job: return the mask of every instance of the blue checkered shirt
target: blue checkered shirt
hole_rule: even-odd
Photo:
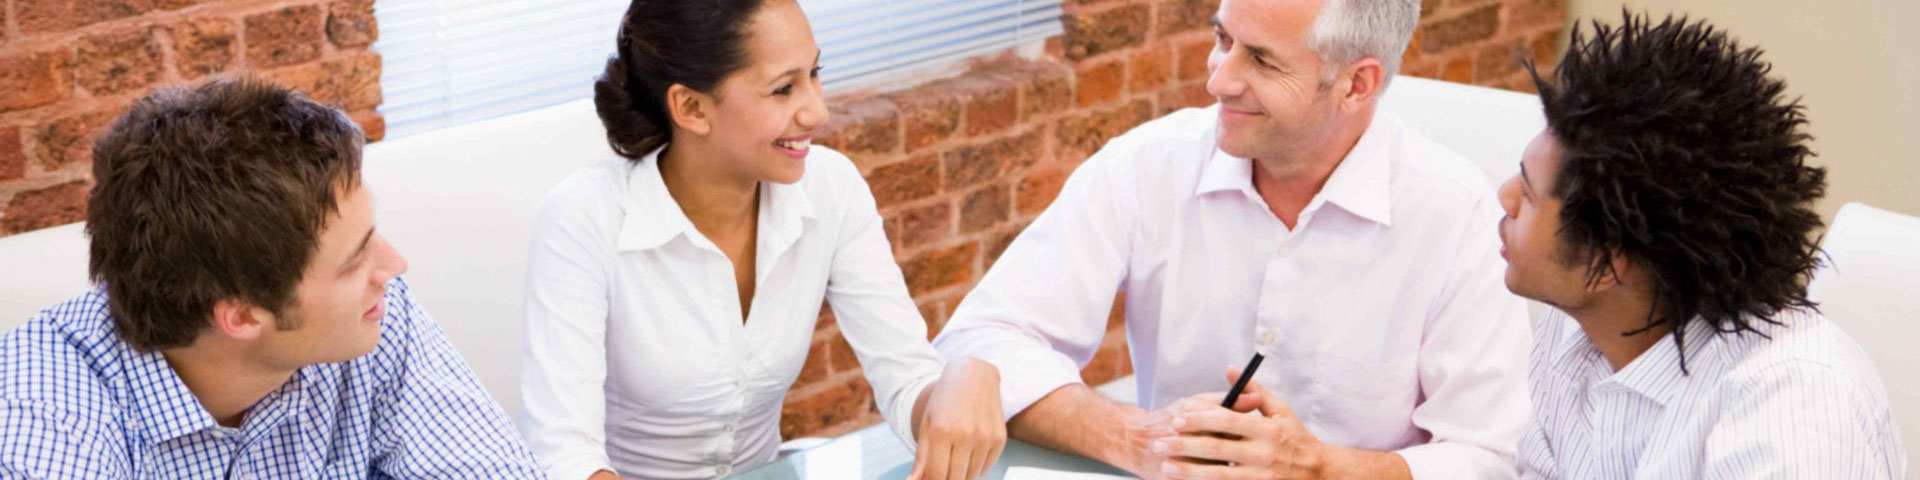
[[[0,340],[0,477],[76,479],[159,478],[490,478],[542,478],[508,420],[427,313],[418,305],[403,280],[389,283],[378,346],[366,356],[344,363],[312,365],[297,370],[287,383],[249,408],[239,429],[219,426],[158,352],[139,353],[117,337],[104,290],[97,289],[42,312]]]

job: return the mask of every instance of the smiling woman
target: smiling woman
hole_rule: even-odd
[[[926,341],[925,326],[892,257],[870,189],[847,157],[812,145],[813,132],[828,120],[820,80],[820,55],[807,18],[793,0],[735,1],[635,0],[622,23],[617,52],[594,88],[595,104],[615,156],[579,172],[553,189],[535,213],[529,270],[522,387],[527,433],[539,459],[553,478],[699,478],[719,476],[771,460],[779,444],[781,403],[808,356],[822,299],[831,303],[874,391],[875,402],[903,442],[920,445],[914,478],[973,478],[985,473],[1005,440],[996,369],[976,360],[944,366]]]

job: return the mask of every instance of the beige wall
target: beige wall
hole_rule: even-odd
[[[1803,96],[1815,139],[1816,161],[1829,168],[1829,192],[1818,208],[1829,220],[1843,203],[1858,201],[1912,215],[1920,215],[1920,92],[1920,3],[1913,0],[1570,0],[1569,11],[1581,23],[1593,18],[1617,24],[1622,6],[1656,14],[1685,13],[1728,30],[1742,43],[1763,48],[1777,75],[1787,81],[1789,93]]]

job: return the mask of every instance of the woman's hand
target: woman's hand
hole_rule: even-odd
[[[996,367],[976,359],[967,359],[949,365],[938,380],[923,391],[915,412],[914,431],[918,446],[913,469],[908,480],[969,480],[977,478],[988,472],[1006,444],[1006,427],[1000,400],[999,375]]]

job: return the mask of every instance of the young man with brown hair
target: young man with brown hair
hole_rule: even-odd
[[[360,180],[362,134],[342,113],[286,90],[246,78],[217,80],[193,89],[162,89],[138,101],[94,146],[94,179],[87,215],[93,290],[44,311],[0,340],[0,475],[9,478],[538,478],[533,462],[504,415],[398,277],[408,267],[404,258],[374,230],[370,195]]]

